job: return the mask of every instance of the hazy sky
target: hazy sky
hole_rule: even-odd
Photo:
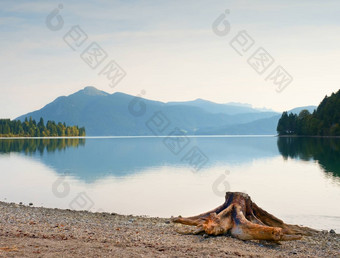
[[[91,85],[110,93],[118,91],[136,95],[143,90],[146,90],[145,98],[167,101],[188,100],[202,98],[221,103],[232,102],[249,103],[256,107],[265,107],[281,111],[304,105],[317,105],[324,96],[340,89],[340,1],[253,1],[204,1],[200,0],[144,1],[123,0],[119,1],[2,1],[0,5],[0,62],[1,66],[0,87],[0,117],[14,118],[25,113],[38,109],[61,95],[68,95],[85,87]],[[107,54],[107,58],[95,69],[91,69],[79,56],[92,42],[96,42]],[[115,88],[111,88],[105,76],[98,74],[110,60],[114,60],[128,73]],[[273,63],[260,76],[247,61],[260,46],[272,56]],[[293,80],[280,94],[275,90],[279,87],[270,80],[265,80],[279,64],[292,76]],[[77,24],[89,37],[73,51],[63,40],[64,35]],[[58,9],[64,24],[59,30],[53,31],[46,26],[46,17],[61,3],[63,9]],[[224,22],[230,25],[230,31],[218,36],[213,32],[212,23],[228,9]],[[243,56],[239,55],[230,44],[242,51]],[[224,29],[223,24],[216,28],[220,31]],[[247,34],[252,38],[244,38]]]

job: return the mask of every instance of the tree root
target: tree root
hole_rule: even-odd
[[[192,231],[180,232],[178,233],[191,234],[196,234],[205,233],[209,235],[219,235],[230,234],[235,237],[242,240],[264,240],[277,242],[282,241],[296,240],[301,239],[303,235],[310,235],[317,232],[317,230],[301,226],[286,224],[281,220],[270,214],[256,205],[247,194],[239,192],[227,192],[226,195],[224,204],[211,211],[195,216],[186,218],[178,217],[171,219],[175,223],[179,223],[197,227]]]

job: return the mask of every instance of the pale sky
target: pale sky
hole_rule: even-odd
[[[252,0],[224,1],[183,0],[161,1],[103,1],[9,1],[1,0],[0,9],[0,63],[1,67],[0,86],[0,118],[14,118],[25,113],[39,109],[59,96],[68,95],[89,85],[110,93],[118,91],[136,95],[145,89],[145,98],[163,101],[180,101],[201,98],[220,103],[235,102],[249,103],[256,107],[264,107],[282,111],[301,106],[318,104],[324,96],[340,89],[340,1],[256,1]],[[80,57],[81,53],[94,41],[107,52],[108,56],[96,69],[91,69]],[[273,64],[260,75],[246,62],[259,47],[263,47],[273,58]],[[126,75],[115,88],[110,88],[108,79],[98,74],[110,60],[114,60],[126,71]],[[266,77],[280,64],[294,79],[281,93],[276,92],[276,86]],[[79,25],[89,38],[76,50],[72,50],[63,40],[63,36],[75,25]],[[241,31],[245,31],[253,39],[254,43],[241,57],[229,44]],[[45,25],[46,18],[60,3],[63,8],[58,11],[64,23],[59,30],[52,31]],[[212,23],[228,9],[230,13],[225,16],[225,21],[230,24],[230,31],[223,36],[217,36],[212,29]]]

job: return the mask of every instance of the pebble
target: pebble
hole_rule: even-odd
[[[231,237],[210,237],[206,233],[202,236],[186,235],[179,234],[170,226],[171,222],[169,218],[164,219],[135,217],[112,214],[112,216],[96,213],[81,212],[50,209],[22,206],[18,208],[14,205],[0,202],[0,234],[4,239],[0,246],[3,246],[4,241],[10,241],[19,246],[17,253],[10,253],[9,256],[23,256],[30,251],[35,250],[33,244],[40,243],[42,248],[40,256],[48,256],[48,252],[61,256],[74,256],[77,251],[81,257],[94,256],[91,250],[95,250],[97,256],[118,256],[118,252],[125,257],[132,256],[138,252],[146,257],[156,256],[159,251],[158,256],[175,257],[186,255],[192,257],[208,257],[235,256],[262,257],[266,255],[270,257],[276,256],[283,257],[338,257],[340,246],[340,236],[335,233],[335,229],[304,237],[303,240],[282,242],[281,246],[270,247],[271,245],[260,243],[255,245],[253,241],[240,241]],[[64,248],[60,240],[66,241],[71,249]],[[48,242],[52,245],[43,247]],[[49,239],[46,243],[45,239]]]

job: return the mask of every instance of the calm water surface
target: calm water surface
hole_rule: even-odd
[[[36,206],[67,208],[80,210],[103,211],[129,214],[168,217],[172,215],[190,216],[195,215],[216,207],[224,202],[224,192],[229,191],[242,191],[248,193],[259,206],[289,223],[300,224],[320,229],[334,229],[340,233],[340,139],[255,137],[200,137],[176,138],[156,137],[118,138],[61,139],[0,139],[0,201],[32,203]]]

